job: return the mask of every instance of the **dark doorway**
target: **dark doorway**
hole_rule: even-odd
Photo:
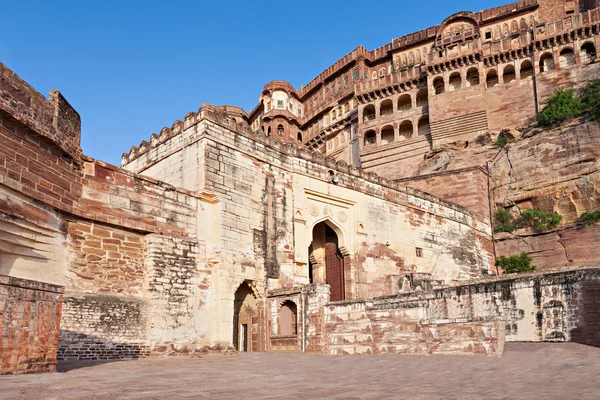
[[[337,233],[325,221],[315,225],[313,232],[313,240],[309,249],[311,262],[309,264],[309,276],[311,283],[325,283],[330,285],[330,301],[339,301],[345,299],[344,273],[344,259],[339,248],[339,241]],[[311,261],[315,260],[316,264]]]
[[[244,352],[252,351],[252,340],[250,330],[252,326],[252,318],[256,316],[256,301],[249,284],[245,282],[240,285],[235,294],[234,301],[233,336],[233,344],[236,350]]]

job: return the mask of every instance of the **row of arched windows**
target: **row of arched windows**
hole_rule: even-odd
[[[398,127],[398,135],[397,140],[400,141],[412,138],[414,134],[414,128],[412,120],[403,120]],[[394,127],[391,125],[386,125],[381,129],[380,136],[380,144],[383,145],[392,143],[396,141],[396,136]],[[419,120],[417,126],[417,136],[426,136],[430,134],[429,117],[428,115],[423,115]],[[377,132],[373,129],[366,131],[363,138],[363,142],[364,146],[371,146],[377,144]]]
[[[499,82],[499,76],[502,76],[503,83],[509,83],[517,80],[515,65],[510,64],[501,69],[490,69],[486,75],[486,84],[488,88],[496,86]],[[451,91],[460,89],[463,84],[463,78],[460,72],[452,72],[448,79],[447,87],[443,77],[436,77],[433,82],[433,89],[435,94],[440,94],[446,91]],[[576,65],[576,57],[572,48],[565,48],[560,53],[558,59],[560,69],[568,68]],[[549,52],[543,52],[539,59],[539,72],[542,73],[555,69],[553,53]],[[587,63],[596,58],[596,49],[592,42],[587,42],[581,46],[580,58],[582,63]],[[474,86],[480,84],[479,71],[477,67],[471,67],[466,74],[465,87]],[[523,60],[519,67],[519,75],[521,79],[525,79],[533,75],[533,66],[531,60]]]
[[[412,110],[412,96],[408,93],[404,93],[398,97],[396,104],[397,106],[396,111],[400,113]],[[381,102],[379,106],[379,116],[382,117],[394,114],[394,101],[391,99],[386,99]],[[376,107],[372,103],[363,108],[362,115],[362,122],[367,122],[376,119]],[[416,107],[425,107],[428,103],[427,89],[421,89],[416,96]]]

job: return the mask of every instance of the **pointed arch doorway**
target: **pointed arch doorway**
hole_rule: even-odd
[[[325,283],[330,285],[330,301],[339,301],[345,299],[344,264],[344,257],[340,250],[340,242],[338,234],[331,223],[327,220],[318,223],[314,226],[312,234],[312,241],[309,250],[309,275],[311,283]]]

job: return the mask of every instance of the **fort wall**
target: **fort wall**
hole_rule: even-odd
[[[56,370],[58,340],[63,291],[60,286],[0,275],[0,328],[2,333],[0,337],[0,375],[11,373],[15,374],[22,373],[51,372]]]

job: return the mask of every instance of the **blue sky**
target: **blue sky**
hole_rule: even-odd
[[[58,89],[82,116],[82,145],[84,153],[92,157],[118,165],[122,154],[165,126],[169,126],[190,111],[197,111],[202,103],[237,105],[247,110],[254,107],[264,84],[273,79],[287,80],[298,88],[360,44],[371,50],[389,42],[392,38],[437,24],[453,13],[461,10],[476,11],[506,3],[501,1],[477,1],[469,0],[416,2],[390,1],[239,1],[129,1],[125,0],[33,1],[6,1],[2,8],[3,17],[0,26],[0,60],[45,96],[53,88]]]

